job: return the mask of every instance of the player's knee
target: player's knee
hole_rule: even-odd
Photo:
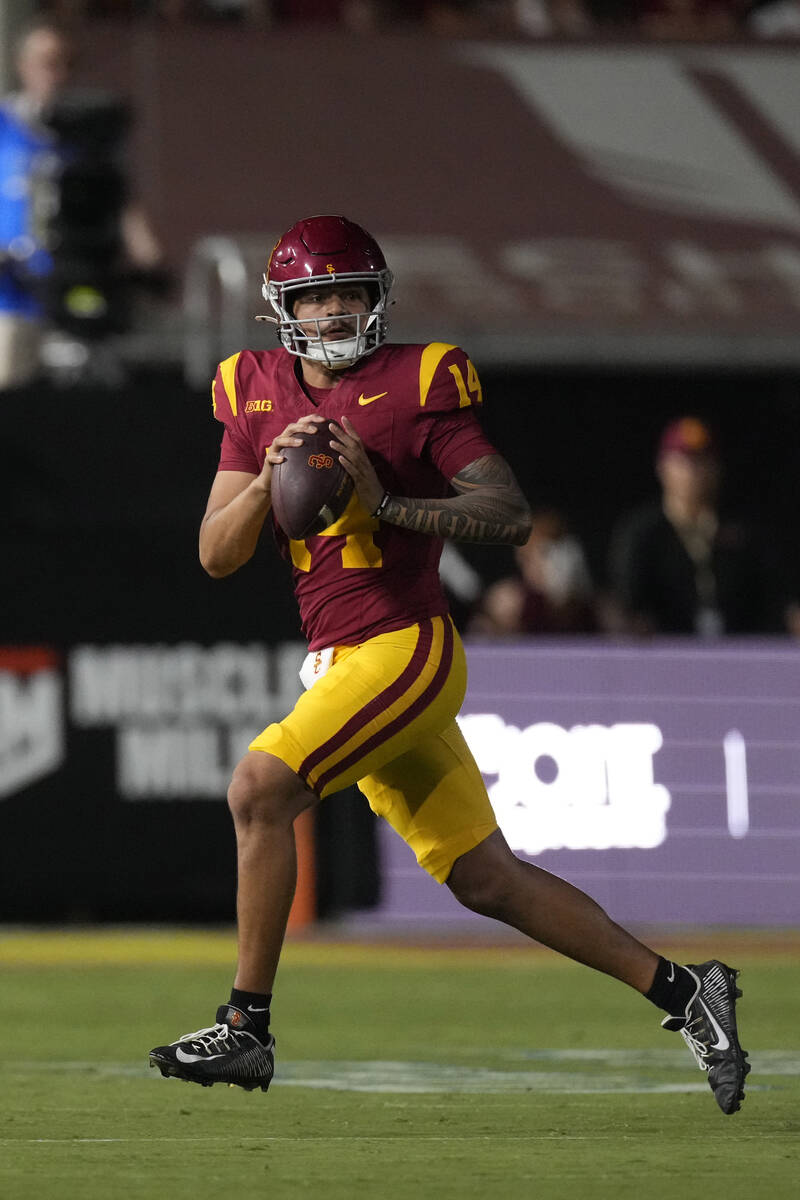
[[[477,913],[503,921],[509,912],[513,891],[512,884],[505,871],[494,871],[487,869],[457,869],[458,862],[447,881],[448,886],[458,901],[467,908]]]
[[[254,822],[269,824],[279,824],[292,821],[309,804],[310,795],[300,779],[284,764],[272,756],[258,752],[250,752],[240,762],[234,771],[228,791],[228,803],[235,822],[244,825]]]
[[[519,860],[513,855],[499,828],[475,847],[456,859],[446,883],[461,904],[475,912],[504,921],[509,921],[519,883]]]

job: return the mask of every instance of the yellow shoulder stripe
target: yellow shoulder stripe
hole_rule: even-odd
[[[220,371],[222,380],[229,402],[233,416],[237,417],[237,400],[235,378],[235,371],[241,351],[237,353],[220,363]]]
[[[435,342],[426,345],[421,355],[419,380],[420,396],[420,406],[425,406],[428,393],[438,366],[444,356],[450,351],[457,348],[453,345],[439,342]]]

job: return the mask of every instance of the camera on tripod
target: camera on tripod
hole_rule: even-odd
[[[31,179],[35,237],[50,255],[52,268],[31,282],[50,321],[59,328],[84,340],[123,332],[129,326],[131,281],[125,260],[121,218],[128,198],[126,178],[120,163],[121,148],[131,123],[130,107],[124,100],[108,93],[89,91],[64,92],[42,115],[42,122],[53,134],[52,147],[41,155]]]

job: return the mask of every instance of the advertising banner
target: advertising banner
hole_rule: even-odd
[[[588,642],[554,645],[531,641],[510,646],[472,644],[468,649],[470,683],[460,723],[486,781],[500,827],[515,852],[583,888],[621,922],[740,925],[791,925],[800,921],[800,650],[788,645],[729,642],[715,646],[673,642],[641,647]],[[406,847],[387,831],[383,835],[384,922],[421,924],[469,920],[469,914],[418,869]]]
[[[0,920],[232,920],[235,888],[235,850],[232,824],[225,799],[232,769],[254,735],[291,708],[300,689],[297,671],[304,646],[224,643],[186,644],[79,644],[62,651],[46,647],[0,648]]]
[[[588,640],[563,644],[469,645],[471,680],[460,723],[486,781],[500,826],[514,851],[584,888],[622,922],[785,926],[800,922],[800,650],[778,644],[621,646]],[[232,919],[234,837],[224,797],[231,770],[255,733],[291,708],[298,693],[302,644],[76,645],[63,654],[39,647],[0,650],[0,920],[59,919]],[[366,919],[379,927],[449,924],[474,919],[417,867],[405,844],[380,824],[381,906]]]

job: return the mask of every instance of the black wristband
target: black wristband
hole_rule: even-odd
[[[380,518],[380,517],[390,498],[390,493],[386,491],[374,512],[370,515],[374,518]]]

